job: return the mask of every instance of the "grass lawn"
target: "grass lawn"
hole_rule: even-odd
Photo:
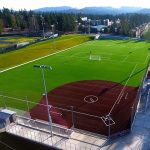
[[[9,52],[10,53],[0,54],[0,70],[14,66],[25,62],[30,61],[37,58],[50,54],[63,49],[71,47],[75,45],[77,45],[87,41],[90,40],[90,37],[85,35],[65,35],[67,36],[62,36],[58,38],[53,40],[49,40],[42,42],[37,43],[26,47],[18,50]]]
[[[3,37],[0,37],[0,48],[4,48],[15,44],[15,43],[30,42],[35,40],[39,38],[40,37],[34,37],[20,36],[7,36]]]
[[[4,48],[12,45],[10,44],[0,44],[0,48]]]
[[[34,37],[20,36],[7,36],[5,37],[0,37],[0,42],[9,42],[16,43],[29,42],[33,41],[39,38],[40,37]]]
[[[125,40],[100,40],[96,41],[91,41],[75,47],[65,51],[31,63],[0,74],[0,91],[3,91],[5,94],[17,97],[23,98],[28,95],[29,100],[35,101],[39,101],[42,95],[43,91],[43,85],[41,71],[40,69],[33,68],[33,65],[37,64],[41,64],[48,65],[52,66],[53,70],[45,70],[45,76],[47,84],[47,90],[49,91],[64,84],[77,81],[84,80],[104,80],[117,82],[125,85],[128,78],[132,73],[132,76],[127,84],[129,86],[138,87],[144,74],[147,64],[149,60],[149,51],[150,43],[144,42]],[[29,49],[23,50],[24,54],[30,53],[35,51],[39,48],[40,51],[48,41],[44,41],[46,42],[38,44],[34,47],[30,47]],[[60,40],[62,38],[55,40],[57,49],[61,49],[60,43],[62,43],[62,48],[66,48],[68,37],[66,39]],[[92,55],[97,55],[101,57],[101,61],[93,61],[89,60],[90,52],[91,51]],[[16,51],[13,55],[16,59],[20,59],[18,53],[22,51]],[[10,103],[15,107],[23,107],[21,103],[15,103]],[[80,38],[72,37],[74,42]],[[49,49],[43,48],[43,51],[49,51]],[[52,49],[50,52],[54,52]],[[52,40],[48,42],[53,42]],[[24,58],[24,55],[21,56]]]

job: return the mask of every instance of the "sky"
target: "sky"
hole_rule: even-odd
[[[146,8],[150,8],[150,0],[0,0],[0,8],[6,7],[7,8],[11,8],[15,10],[23,9],[24,8],[28,10],[31,10],[44,7],[48,7],[65,6],[70,6],[76,8],[80,8],[92,6],[103,6],[101,7],[110,6],[116,8],[118,8],[124,6],[141,7]]]

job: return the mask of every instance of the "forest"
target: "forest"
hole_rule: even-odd
[[[133,14],[135,13],[130,14],[110,15],[100,15],[76,13],[51,13],[47,12],[41,13],[43,12],[38,12],[23,10],[16,11],[11,9],[4,8],[0,10],[0,34],[3,33],[3,32],[5,28],[9,28],[11,32],[15,30],[19,31],[38,32],[39,32],[43,30],[48,31],[52,30],[53,26],[55,31],[64,33],[67,32],[77,32],[81,33],[85,32],[86,28],[85,27],[85,22],[83,22],[82,17],[86,17],[92,20],[100,20],[102,23],[104,19],[108,19],[112,21],[113,23],[105,32],[111,33],[115,33],[115,28],[119,29],[118,30],[116,34],[127,35],[129,36],[131,34],[131,30],[144,23],[146,23],[150,22],[150,15],[146,14]],[[116,19],[120,19],[120,23],[116,24]]]

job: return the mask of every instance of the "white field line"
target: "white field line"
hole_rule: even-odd
[[[116,56],[127,57],[129,55],[120,55],[111,53],[107,54],[109,53],[105,53],[101,52],[103,53],[96,53],[96,55],[103,55],[112,56]],[[80,52],[76,54],[73,55],[85,54],[85,52]],[[62,56],[66,56],[62,54],[59,54],[59,57],[61,55]],[[87,54],[87,53],[86,52],[86,54]]]
[[[99,47],[103,47],[101,45],[89,44],[87,44],[87,45]],[[111,44],[107,45],[104,45],[108,47],[114,46],[118,47],[117,46],[116,44]]]
[[[27,62],[14,66],[1,71],[0,70],[0,74],[7,71],[14,69],[27,64],[34,62],[38,60],[40,60],[44,58],[46,58],[53,55],[64,52],[65,51],[66,51],[79,46],[89,42],[91,42],[92,41],[88,41],[88,42],[82,43],[78,45],[76,45],[72,47],[62,50],[55,52],[56,53],[49,54],[45,56],[43,56],[41,57]]]
[[[131,72],[129,77],[121,91],[117,99],[111,109],[108,115],[110,115],[116,105],[117,103],[118,105],[121,99],[121,97],[126,87],[126,86],[134,72],[137,66],[137,64],[136,64],[133,69],[132,72]]]
[[[142,65],[143,64],[145,63],[140,63],[133,61],[129,61],[131,62],[126,61],[122,62],[124,61],[112,60],[108,60],[106,61],[113,63],[111,64],[115,63],[115,64],[117,63],[115,62],[120,63],[133,64],[137,64],[137,63]]]
[[[80,56],[75,56],[77,55],[79,54],[68,56],[68,58],[80,58],[78,59],[82,58],[80,59],[85,59],[89,60],[89,56],[82,56],[84,57]],[[111,60],[110,59],[109,57],[105,57],[101,56],[101,60],[105,60],[103,61],[107,60]],[[58,54],[60,55],[56,55],[59,57],[67,57],[64,55]]]
[[[149,53],[144,62],[145,65],[149,57]]]
[[[144,63],[141,64],[146,64],[147,61],[149,57],[149,53],[145,59]],[[128,54],[122,62],[126,62],[126,60],[129,56]],[[137,50],[142,48],[134,48],[135,49],[131,52],[133,52]]]
[[[117,44],[110,44],[108,45],[104,45],[107,47],[115,46],[116,47],[123,47],[121,48],[126,47],[128,46],[123,45],[118,46]],[[87,44],[89,45],[99,47],[101,47],[101,45]]]
[[[31,104],[36,104],[37,106],[37,104],[41,106],[47,106],[44,104],[42,104],[31,101],[29,101],[22,99],[8,96],[4,95],[0,95],[0,97],[7,98],[7,99],[11,99],[22,102],[27,102]],[[72,111],[75,113],[88,116],[97,118],[101,119],[102,116],[98,116],[86,113],[77,111]],[[65,108],[53,106],[53,108],[58,108],[56,109],[64,110],[68,112],[73,112],[70,110]],[[54,111],[54,113],[55,113],[55,112]]]
[[[138,64],[136,63],[138,62],[133,61],[135,62],[131,61],[129,62],[127,61],[126,61],[122,62],[124,61],[113,60],[109,57],[105,57],[101,56],[102,60],[100,61],[104,61],[109,62],[113,64],[114,63],[115,64],[121,62],[119,63],[133,64]],[[68,58],[87,58],[87,56],[83,57],[71,55],[72,56],[68,56]],[[60,54],[56,56],[63,57],[66,55]],[[145,64],[143,63],[138,63],[139,64]],[[110,54],[107,56],[111,56],[111,54]]]
[[[125,62],[130,55],[128,54],[123,60],[122,62]],[[134,51],[138,49],[134,47],[132,50],[133,53]]]
[[[122,62],[125,62],[129,56],[128,54],[123,60]]]

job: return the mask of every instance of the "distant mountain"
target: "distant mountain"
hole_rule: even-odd
[[[86,14],[117,14],[117,12],[118,14],[117,9],[110,7],[86,7],[79,10],[79,12]]]
[[[150,14],[150,9],[141,9],[138,13],[146,14]]]
[[[117,10],[121,13],[134,13],[139,11],[144,8],[138,7],[122,7]]]
[[[33,11],[40,12],[53,12],[68,13],[76,13],[91,14],[112,14],[116,15],[114,14],[130,13],[150,13],[150,9],[146,9],[138,7],[123,7],[119,8],[105,7],[87,7],[80,9],[76,9],[71,7],[65,6],[61,6],[63,7],[48,7],[40,8]]]
[[[71,7],[65,6],[61,6],[63,7],[47,7],[36,9],[33,11],[40,12],[74,12],[78,9],[75,9]]]

